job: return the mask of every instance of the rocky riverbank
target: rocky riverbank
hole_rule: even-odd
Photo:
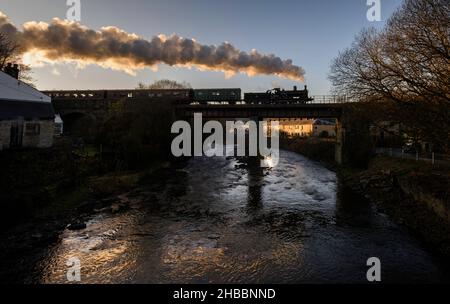
[[[440,254],[446,257],[450,256],[450,172],[444,168],[435,168],[427,164],[379,156],[372,160],[366,170],[361,170],[342,168],[339,172],[342,182],[358,193],[373,201],[380,211],[386,213],[399,223],[405,226]]]
[[[338,166],[334,161],[334,143],[322,140],[310,140],[299,138],[281,140],[280,144],[282,148],[301,154],[321,164],[331,170],[338,172],[342,183],[360,195],[365,197],[374,203],[380,211],[389,215],[398,223],[406,227],[438,253],[446,257],[450,256],[450,171],[448,167],[441,168],[425,163],[379,156],[371,160],[366,169],[359,169],[348,166]]]
[[[0,233],[0,258],[3,263],[16,265],[14,269],[2,268],[0,274],[0,282],[24,282],[23,274],[31,273],[30,265],[37,263],[45,252],[53,243],[57,242],[63,230],[81,230],[86,228],[86,222],[95,214],[120,213],[129,210],[132,203],[132,195],[131,191],[145,184],[163,180],[164,173],[170,165],[169,163],[161,163],[140,172],[124,172],[88,177],[85,182],[67,192],[62,196],[46,203],[42,208],[34,207],[29,210],[24,210],[27,214],[27,221],[19,222],[4,228]],[[34,259],[17,262],[17,258],[22,256]],[[35,202],[39,206],[38,201]]]

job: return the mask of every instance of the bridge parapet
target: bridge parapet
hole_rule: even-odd
[[[309,118],[313,119],[326,118],[334,118],[341,119],[343,104],[291,104],[287,105],[279,104],[257,105],[239,104],[234,105],[180,105],[175,108],[177,118],[189,118],[193,117],[194,113],[202,113],[204,117],[208,119],[221,118],[247,118],[251,117],[272,118]]]
[[[351,103],[356,102],[356,100],[346,95],[316,95],[311,97],[314,99],[312,102],[314,104],[340,104]]]

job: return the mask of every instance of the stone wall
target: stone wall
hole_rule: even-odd
[[[54,131],[54,120],[40,120],[38,121],[26,121],[23,130],[23,141],[22,146],[28,148],[48,148],[53,145]],[[37,124],[40,131],[35,133],[30,132]]]
[[[3,149],[8,149],[10,145],[10,137],[11,121],[0,121],[0,151],[5,150]]]
[[[34,121],[19,121],[19,123],[24,123],[23,128],[22,147],[27,148],[48,148],[53,146],[54,134],[55,131],[54,126],[54,120],[36,120]],[[14,121],[0,121],[0,151],[5,150],[10,148],[10,144],[11,126]]]

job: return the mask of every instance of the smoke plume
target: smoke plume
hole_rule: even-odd
[[[135,70],[147,67],[156,69],[158,64],[162,63],[172,66],[194,67],[203,70],[223,71],[227,77],[239,73],[245,73],[250,76],[257,75],[273,75],[299,81],[303,80],[304,69],[293,64],[292,59],[284,60],[274,55],[264,55],[255,50],[248,52],[241,51],[229,43],[225,42],[217,46],[211,45],[203,45],[192,39],[188,39],[173,35],[168,37],[163,35],[156,36],[149,40],[144,39],[134,34],[130,34],[116,27],[111,26],[101,28],[98,32],[78,23],[55,18],[50,24],[42,22],[28,22],[23,25],[23,30],[20,30],[9,21],[8,17],[0,11],[0,31],[5,33],[12,39],[18,42],[25,58],[39,60],[46,63],[53,62],[75,62],[82,65],[95,64],[108,68],[124,70],[132,74]]]

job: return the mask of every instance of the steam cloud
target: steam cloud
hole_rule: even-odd
[[[254,50],[248,53],[238,49],[229,43],[225,42],[218,46],[203,45],[192,39],[187,39],[174,35],[168,37],[161,35],[154,37],[150,40],[146,40],[134,34],[130,34],[116,27],[104,27],[99,31],[92,30],[80,24],[56,18],[50,24],[42,22],[28,22],[23,25],[23,30],[18,30],[0,10],[0,30],[19,43],[22,51],[26,57],[38,58],[44,62],[59,62],[63,61],[76,62],[81,65],[96,64],[104,67],[126,71],[130,73],[137,69],[148,67],[156,69],[158,64],[163,63],[173,66],[195,67],[201,70],[223,71],[228,77],[237,73],[245,73],[250,76],[263,74],[268,75],[273,75],[298,81],[302,81],[305,73],[302,68],[293,64],[292,59],[284,60],[274,55],[264,55]]]

